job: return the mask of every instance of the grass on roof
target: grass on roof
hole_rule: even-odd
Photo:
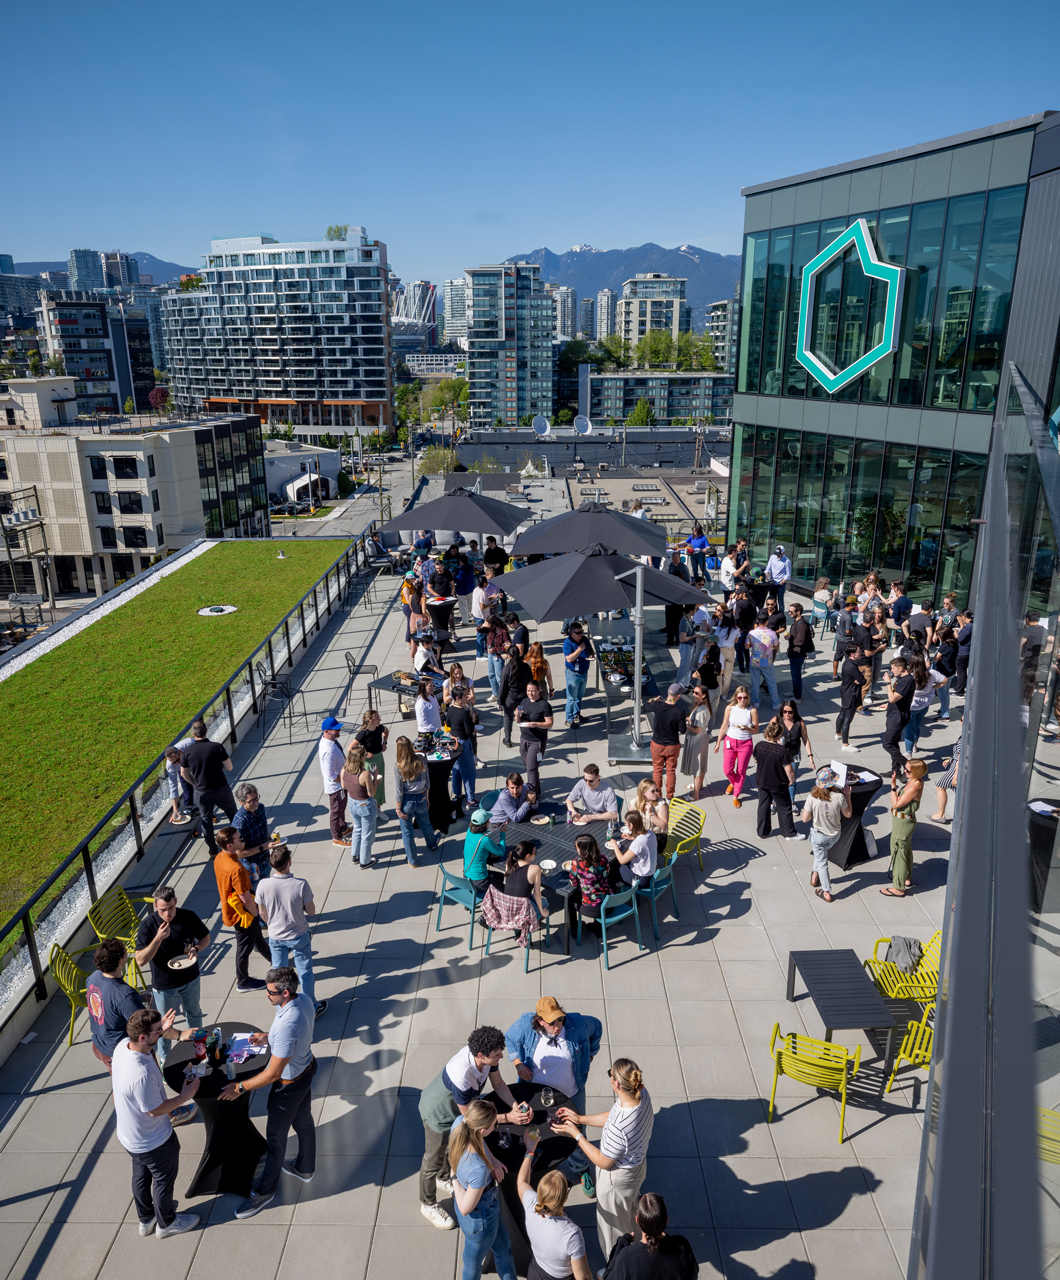
[[[255,540],[222,542],[0,684],[0,811],[4,836],[0,845],[0,924],[26,900],[259,644],[343,552],[346,539],[284,541],[285,560],[277,560],[277,544]],[[197,609],[218,603],[238,606],[235,613],[199,618]]]

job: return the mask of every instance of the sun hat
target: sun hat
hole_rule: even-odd
[[[552,996],[544,996],[537,1001],[535,1009],[536,1016],[545,1022],[552,1023],[566,1016],[565,1011]]]
[[[835,786],[839,781],[838,776],[834,770],[828,766],[824,766],[818,770],[815,776],[815,780],[818,786],[827,787]]]

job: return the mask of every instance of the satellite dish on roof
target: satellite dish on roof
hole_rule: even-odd
[[[536,434],[541,437],[547,436],[550,432],[551,428],[549,421],[544,415],[538,414],[532,420],[532,427]]]
[[[587,435],[592,433],[592,425],[590,419],[584,415],[579,415],[574,418],[573,426],[576,432],[581,435]]]

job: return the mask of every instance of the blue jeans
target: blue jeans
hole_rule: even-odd
[[[758,668],[751,668],[750,674],[751,680],[752,706],[756,708],[759,706],[760,687],[759,675],[766,685],[771,701],[771,706],[775,711],[779,706],[779,701],[774,668],[772,662],[768,665]]]
[[[463,1237],[463,1253],[462,1280],[480,1280],[483,1261],[492,1248],[497,1273],[501,1280],[516,1280],[516,1275],[509,1236],[500,1212],[499,1191],[494,1190],[492,1204],[485,1209],[480,1202],[471,1215],[464,1216],[454,1202],[454,1209]]]
[[[690,567],[693,578],[697,576],[701,576],[709,580],[706,568],[706,552],[693,550],[689,554]]]
[[[566,697],[565,716],[568,724],[580,714],[580,706],[587,682],[587,674],[579,674],[566,670]]]
[[[826,836],[815,828],[811,828],[810,840],[813,856],[813,870],[817,872],[820,883],[820,888],[827,892],[831,892],[828,852],[838,839],[838,834],[834,836]]]
[[[183,1010],[190,1028],[199,1028],[203,1027],[203,1017],[200,1004],[200,978],[197,977],[182,987],[161,989],[153,988],[152,994],[155,1007],[163,1016],[169,1009]],[[161,1038],[157,1045],[157,1054],[160,1062],[164,1062],[173,1042]]]
[[[276,968],[288,965],[289,959],[299,978],[300,989],[316,1004],[315,983],[312,965],[311,936],[308,930],[302,935],[294,939],[279,940],[268,938],[272,967]]]
[[[487,656],[488,668],[488,677],[492,693],[495,697],[499,696],[501,675],[504,667],[504,657],[490,652]]]
[[[910,717],[904,729],[903,740],[907,750],[911,752],[915,747],[919,738],[923,722],[927,713],[928,707],[919,710],[910,712]]]
[[[476,625],[476,658],[480,659],[486,656],[486,633],[477,629],[478,624],[483,620],[472,618]]]
[[[793,770],[796,775],[796,781],[789,785],[789,794],[793,807],[795,799],[798,767],[801,760],[801,753],[791,755],[791,762]]]
[[[943,686],[938,686],[939,706],[939,717],[947,719],[950,717],[950,689],[948,684]]]
[[[414,866],[416,862],[413,829],[413,819],[416,819],[429,851],[437,849],[439,841],[430,821],[428,813],[428,802],[425,796],[412,800],[406,796],[402,809],[408,816],[403,819],[399,817],[399,822],[404,849],[408,863]]]
[[[783,612],[785,605],[785,600],[786,582],[782,584],[774,584],[778,608],[779,612]]]
[[[462,783],[466,802],[472,804],[475,798],[476,768],[470,740],[465,740],[459,755],[455,758],[452,773],[452,784],[454,793],[458,795]]]
[[[350,851],[353,862],[360,861],[361,865],[368,865],[371,861],[371,851],[376,829],[377,807],[374,800],[369,799],[365,801],[351,801],[349,811],[352,827],[350,834],[351,840]]]

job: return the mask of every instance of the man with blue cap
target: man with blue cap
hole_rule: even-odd
[[[318,755],[325,789],[329,803],[332,843],[339,847],[350,847],[351,841],[348,834],[350,827],[346,820],[346,800],[340,778],[345,759],[344,753],[338,742],[339,734],[343,727],[342,723],[332,716],[328,716],[322,721]]]

